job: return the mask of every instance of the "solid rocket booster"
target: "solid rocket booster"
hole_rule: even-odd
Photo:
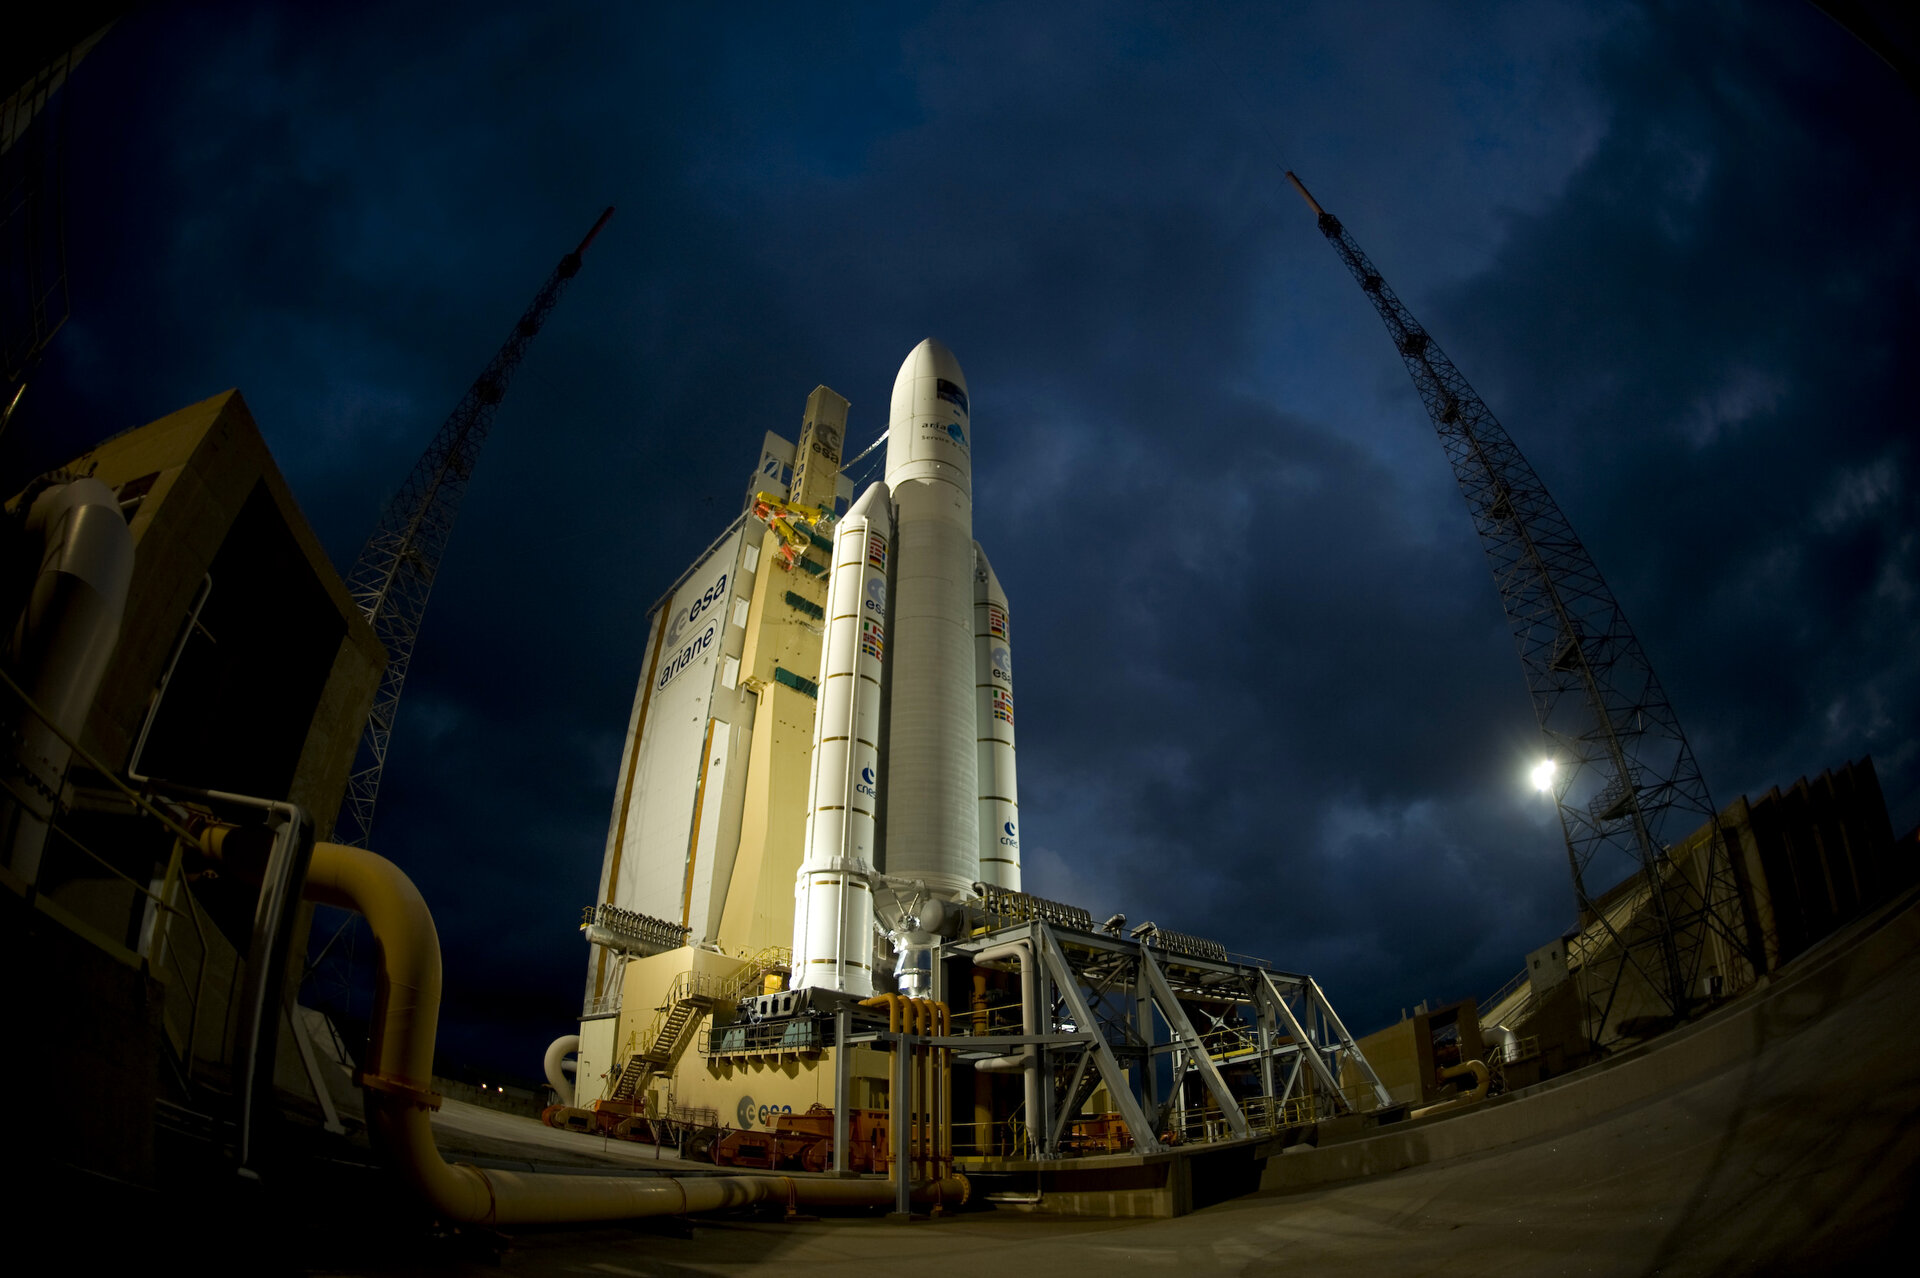
[[[892,393],[885,478],[895,503],[896,561],[893,587],[883,869],[892,878],[923,881],[929,890],[952,899],[969,896],[980,875],[979,796],[976,747],[973,546],[971,528],[971,427],[966,380],[953,354],[930,338],[917,345],[901,366]]]
[[[976,735],[978,784],[979,874],[981,883],[1016,890],[1021,888],[1018,802],[1011,665],[1010,620],[1006,595],[979,543],[975,542],[974,606]]]
[[[887,657],[887,571],[893,530],[888,485],[876,482],[854,503],[836,527],[811,764],[804,855],[797,879],[791,987],[823,987],[866,997],[873,993],[871,965],[874,912],[870,879],[874,872],[882,681]]]

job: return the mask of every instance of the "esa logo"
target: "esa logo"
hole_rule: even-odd
[[[946,428],[949,438],[963,451],[968,449],[968,443],[960,425],[956,422],[948,424]]]
[[[1019,845],[1017,836],[1015,822],[1009,821],[1002,826],[1003,833],[998,841],[1000,845],[1017,849]]]
[[[746,1130],[754,1128],[756,1119],[761,1127],[765,1127],[780,1114],[792,1114],[791,1106],[773,1105],[756,1105],[751,1096],[742,1096],[736,1109],[736,1117],[739,1128]]]
[[[864,609],[884,616],[886,608],[886,582],[884,578],[876,577],[867,582]]]
[[[875,769],[870,765],[862,769],[859,781],[856,785],[856,790],[859,794],[870,797],[874,796],[877,777]]]
[[[1010,681],[1012,679],[1010,653],[1007,647],[997,646],[990,652],[991,673],[994,678]]]
[[[670,647],[678,643],[682,635],[702,616],[716,606],[725,596],[728,574],[722,574],[719,579],[704,591],[701,597],[673,614],[665,638],[666,646]]]

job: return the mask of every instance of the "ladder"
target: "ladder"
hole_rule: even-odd
[[[709,1010],[727,993],[728,980],[716,974],[690,971],[679,974],[668,989],[667,1002],[660,1008],[636,1050],[631,1050],[618,1075],[612,1080],[607,1099],[631,1104],[655,1074],[671,1071]]]

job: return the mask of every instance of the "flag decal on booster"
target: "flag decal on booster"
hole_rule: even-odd
[[[835,528],[832,566],[828,580],[828,623],[822,646],[818,708],[815,717],[804,850],[795,885],[792,979],[794,988],[820,987],[863,997],[871,996],[876,784],[887,601],[884,567],[893,526],[889,488],[876,482],[855,501]]]

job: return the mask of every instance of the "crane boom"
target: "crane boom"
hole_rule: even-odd
[[[1709,790],[1675,712],[1623,611],[1569,521],[1492,411],[1400,299],[1337,218],[1324,210],[1291,171],[1287,177],[1314,213],[1320,229],[1380,315],[1440,438],[1487,556],[1521,660],[1537,720],[1559,769],[1553,788],[1584,930],[1611,943],[1619,956],[1593,1034],[1605,1029],[1625,971],[1636,968],[1675,1019],[1691,1015],[1704,976],[1722,976],[1729,992],[1743,974],[1724,969],[1739,961],[1763,971]],[[1701,821],[1712,829],[1697,866],[1681,866],[1669,853]],[[1641,881],[1633,891],[1615,888],[1624,870]],[[1599,944],[1585,946],[1598,959]]]
[[[399,702],[428,600],[462,500],[499,405],[524,355],[581,265],[583,254],[615,211],[608,206],[576,248],[562,258],[482,372],[476,378],[412,468],[397,494],[388,503],[348,576],[348,590],[386,648],[389,660],[369,713],[335,831],[335,842],[366,847]]]

